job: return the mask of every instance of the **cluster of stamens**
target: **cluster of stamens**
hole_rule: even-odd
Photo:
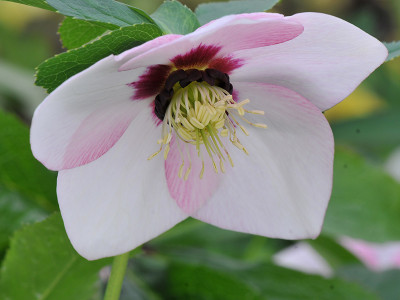
[[[167,159],[170,147],[173,131],[175,131],[177,137],[176,141],[182,160],[178,173],[179,177],[187,180],[192,168],[192,162],[188,145],[190,144],[196,147],[197,153],[202,162],[202,166],[199,177],[203,179],[204,171],[204,158],[201,150],[203,146],[211,159],[215,173],[219,173],[216,160],[219,160],[219,169],[223,174],[225,171],[224,161],[228,160],[231,166],[235,166],[223,142],[224,138],[228,138],[233,145],[247,154],[249,154],[237,136],[237,127],[246,135],[249,135],[248,131],[237,120],[241,120],[250,125],[261,128],[266,128],[266,124],[252,123],[243,116],[247,113],[263,115],[264,111],[254,110],[248,110],[243,107],[251,101],[248,99],[236,103],[232,97],[231,93],[226,90],[226,86],[230,89],[229,78],[225,74],[228,83],[216,81],[216,85],[211,85],[207,82],[203,80],[192,81],[182,86],[180,82],[176,82],[173,87],[173,93],[164,113],[162,128],[162,138],[157,141],[161,148],[148,158],[151,159],[158,154],[164,149],[164,159]],[[164,111],[156,103],[157,115]],[[188,161],[186,164],[184,152],[187,152]],[[185,173],[183,174],[185,163],[187,166]],[[183,142],[183,148],[181,148],[180,142]],[[222,84],[225,88],[218,86]]]

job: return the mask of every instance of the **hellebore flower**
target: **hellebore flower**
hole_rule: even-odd
[[[92,259],[121,254],[157,236],[189,216],[222,228],[277,238],[296,239],[315,237],[319,234],[331,192],[334,144],[331,130],[322,112],[336,104],[353,91],[357,85],[385,60],[387,51],[383,44],[351,24],[332,16],[316,13],[303,13],[288,17],[277,14],[257,13],[223,17],[207,24],[187,36],[165,35],[116,56],[110,55],[65,82],[49,95],[36,111],[32,122],[31,143],[34,156],[49,169],[59,171],[57,193],[63,219],[72,244],[82,256]]]

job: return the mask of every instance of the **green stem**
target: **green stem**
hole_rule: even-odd
[[[111,273],[107,286],[105,295],[104,300],[118,300],[119,298],[123,281],[126,270],[129,257],[129,252],[116,256],[115,256],[113,261]]]

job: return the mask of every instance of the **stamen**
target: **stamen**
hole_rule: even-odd
[[[221,174],[226,172],[224,161],[228,160],[231,167],[235,167],[233,161],[225,146],[223,139],[227,142],[229,141],[237,148],[247,154],[250,153],[239,140],[236,129],[238,126],[246,136],[250,135],[249,131],[238,121],[241,120],[254,127],[261,128],[267,128],[266,124],[258,123],[252,123],[244,117],[246,113],[260,115],[265,113],[260,110],[248,110],[243,107],[250,102],[249,98],[237,103],[234,101],[231,94],[232,90],[228,77],[220,74],[215,75],[218,77],[209,82],[219,82],[220,78],[224,80],[228,80],[228,83],[224,82],[223,86],[230,87],[228,91],[219,86],[212,86],[204,81],[198,82],[194,81],[188,84],[187,79],[181,86],[179,81],[174,84],[173,91],[174,91],[169,104],[165,111],[164,115],[162,131],[162,137],[156,142],[161,145],[159,150],[148,158],[150,160],[158,154],[164,149],[164,159],[167,159],[170,149],[170,143],[172,139],[172,131],[175,131],[176,141],[182,161],[179,167],[178,176],[184,180],[188,180],[192,169],[192,164],[190,151],[189,147],[196,146],[197,154],[202,164],[199,176],[201,180],[204,177],[205,167],[205,162],[203,158],[204,148],[210,158],[214,170],[217,175],[220,170]],[[184,147],[187,154],[188,162],[185,161],[185,156],[182,152],[179,144],[180,140],[184,142]],[[219,159],[219,171],[215,160]]]

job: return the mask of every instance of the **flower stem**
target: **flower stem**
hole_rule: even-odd
[[[105,295],[104,300],[118,300],[120,295],[122,285],[129,257],[129,252],[116,256],[115,256],[113,261],[111,273],[107,286]]]

